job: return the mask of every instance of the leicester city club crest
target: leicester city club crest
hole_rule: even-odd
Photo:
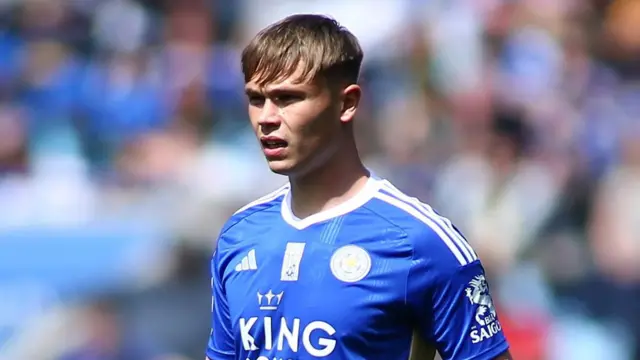
[[[342,247],[335,251],[330,260],[330,267],[333,274],[338,280],[349,283],[353,283],[362,280],[369,272],[371,268],[371,258],[367,251],[358,246],[352,245],[348,245]]]

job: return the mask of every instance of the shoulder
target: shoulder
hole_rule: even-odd
[[[462,234],[449,219],[439,214],[430,206],[413,197],[402,192],[387,180],[380,180],[381,184],[369,208],[390,223],[400,228],[406,233],[412,247],[414,255],[414,261],[423,261],[439,268],[448,268],[453,269],[476,262],[479,258]]]
[[[239,225],[243,223],[243,221],[251,217],[265,215],[266,211],[280,204],[280,201],[289,189],[289,184],[287,183],[276,190],[269,193],[243,206],[239,209],[229,218],[221,229],[220,236],[222,236],[238,228]]]

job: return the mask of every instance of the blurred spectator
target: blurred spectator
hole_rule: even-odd
[[[80,348],[60,357],[59,360],[148,360],[155,359],[154,351],[157,351],[136,341],[135,338],[123,336],[125,334],[122,330],[112,304],[108,302],[98,302],[89,306],[83,318],[86,338],[85,343]]]
[[[476,248],[489,271],[505,272],[510,270],[516,263],[524,250],[528,248],[546,220],[552,213],[563,179],[557,179],[546,163],[527,155],[533,140],[531,130],[519,111],[509,110],[499,110],[494,119],[488,143],[483,149],[474,149],[456,156],[442,170],[436,182],[434,196],[436,203],[443,213],[454,218]]]

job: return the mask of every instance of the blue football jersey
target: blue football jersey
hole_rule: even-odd
[[[343,359],[382,360],[409,359],[413,340],[420,341],[438,351],[444,360],[492,359],[509,349],[490,295],[483,268],[472,248],[449,220],[439,215],[429,206],[404,194],[385,179],[370,178],[365,188],[356,196],[339,206],[303,219],[296,218],[291,210],[288,185],[244,207],[235,213],[221,230],[212,261],[212,329],[206,354],[212,360],[237,360]]]

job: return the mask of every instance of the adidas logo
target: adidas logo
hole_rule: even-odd
[[[257,264],[256,260],[255,249],[253,249],[249,251],[247,255],[243,257],[241,261],[236,265],[235,270],[235,271],[240,272],[240,271],[257,270]]]

